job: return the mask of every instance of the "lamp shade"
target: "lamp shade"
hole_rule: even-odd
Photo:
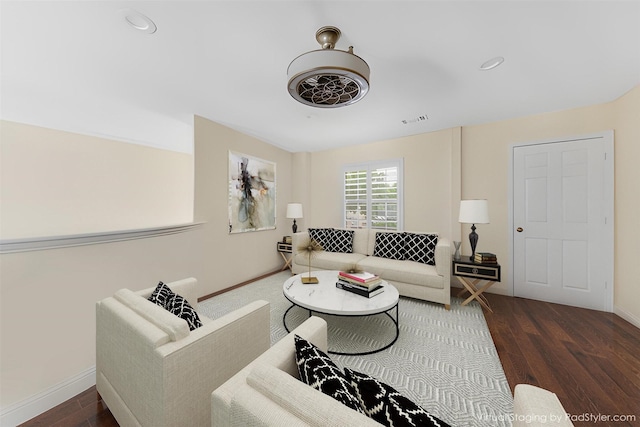
[[[298,203],[291,203],[287,205],[287,208],[286,217],[295,219],[299,218],[303,218],[303,213],[302,204]]]
[[[460,202],[459,219],[459,223],[484,224],[489,223],[488,203],[486,199],[475,199],[473,200],[463,200]]]

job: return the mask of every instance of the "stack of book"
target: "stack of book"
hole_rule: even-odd
[[[364,272],[362,273],[350,273],[341,271],[338,276],[338,279],[336,283],[336,287],[356,294],[370,298],[383,292],[384,288],[380,277],[373,274]]]
[[[476,253],[475,254],[474,260],[476,263],[493,264],[497,264],[497,258],[495,254],[487,252],[478,252]]]

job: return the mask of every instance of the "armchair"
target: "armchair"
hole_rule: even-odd
[[[210,393],[270,347],[270,307],[267,301],[255,301],[214,321],[198,313],[204,325],[190,332],[186,321],[170,313],[163,308],[147,300],[154,287],[137,292],[123,289],[96,304],[96,385],[98,392],[121,426],[141,426],[164,427],[186,425],[208,427],[211,423]],[[197,279],[191,278],[166,284],[176,293],[184,297],[194,309],[198,310]]]

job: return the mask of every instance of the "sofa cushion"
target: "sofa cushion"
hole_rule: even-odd
[[[296,362],[298,366],[299,375],[301,380],[312,387],[332,397],[346,406],[359,412],[363,412],[361,408],[353,387],[347,379],[341,369],[333,362],[329,356],[313,344],[297,335],[295,335]]]
[[[364,413],[376,421],[386,426],[425,426],[444,427],[449,425],[431,414],[407,398],[401,395],[397,390],[381,381],[362,373],[345,368],[345,375],[355,389]]]
[[[324,249],[327,243],[331,238],[331,234],[334,229],[328,228],[309,228],[308,231],[310,239],[314,240]]]
[[[375,243],[373,255],[374,256],[392,259],[401,260],[405,258],[405,238],[404,233],[387,233],[377,232],[375,236]]]
[[[330,236],[323,247],[327,252],[353,253],[353,240],[354,232],[353,230],[337,229],[331,229]]]
[[[409,260],[423,263],[431,265],[435,265],[435,249],[437,244],[438,238],[437,234],[405,233],[404,232],[405,240],[405,258]]]
[[[322,251],[313,253],[310,261],[311,267],[324,270],[339,270],[346,271],[351,270],[357,267],[358,263],[366,257],[366,255],[355,253],[337,253]],[[303,266],[309,266],[309,257],[307,253],[302,252],[297,254],[295,257],[296,264]]]
[[[438,275],[435,266],[407,260],[394,260],[385,258],[370,256],[359,261],[357,265],[359,269],[375,274],[392,283],[395,281],[425,286],[439,289],[443,289],[444,285],[442,277]]]

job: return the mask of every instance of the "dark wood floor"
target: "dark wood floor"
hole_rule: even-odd
[[[634,416],[635,420],[620,422],[589,419],[585,421],[574,420],[575,426],[640,426],[640,329],[613,314],[536,301],[490,294],[488,298],[495,313],[484,312],[511,390],[519,383],[528,383],[548,389],[556,393],[568,413],[581,418],[589,416]],[[118,426],[111,414],[92,387],[79,395],[22,425],[66,427],[79,426]]]

